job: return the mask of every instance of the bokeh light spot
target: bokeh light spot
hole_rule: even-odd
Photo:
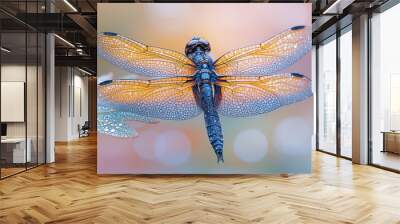
[[[303,118],[299,117],[290,117],[279,122],[274,132],[274,137],[275,147],[281,152],[287,155],[297,155],[304,154],[304,149],[312,149],[310,144],[311,140],[311,136],[308,135],[311,133],[312,125],[307,122]]]
[[[182,164],[186,162],[190,159],[191,153],[191,145],[189,140],[187,136],[183,132],[176,130],[169,130],[171,131],[166,131],[158,135],[155,139],[155,156],[157,160],[166,165],[174,166]]]
[[[266,136],[259,130],[253,129],[249,129],[240,132],[237,136],[234,141],[234,152],[237,157],[241,160],[248,163],[254,163],[259,161],[263,159],[267,153],[268,143]]]

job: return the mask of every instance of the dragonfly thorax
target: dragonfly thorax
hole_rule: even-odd
[[[205,52],[201,50],[198,50],[192,54],[190,58],[195,65],[197,70],[214,70],[213,61],[211,57]]]
[[[211,77],[210,73],[206,72],[201,73],[201,76],[200,76],[202,80],[209,80]]]
[[[197,71],[195,76],[196,82],[199,85],[204,84],[206,83],[211,84],[216,82],[217,76],[214,71],[213,61],[211,57],[204,51],[200,48],[197,48],[195,52],[191,55],[191,59],[196,66]]]
[[[195,73],[195,78],[197,85],[201,85],[206,83],[208,84],[212,84],[216,82],[217,78],[217,76],[214,71],[211,70],[207,68],[202,69],[198,70],[196,74]]]

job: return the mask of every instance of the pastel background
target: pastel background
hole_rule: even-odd
[[[312,97],[304,101],[284,107],[269,113],[247,118],[233,118],[221,117],[224,139],[224,163],[217,164],[216,157],[209,143],[206,132],[203,115],[184,121],[161,121],[152,125],[134,121],[128,123],[137,131],[137,136],[130,138],[119,138],[98,133],[98,174],[142,174],[165,173],[196,173],[200,174],[221,173],[298,173],[311,172],[311,138],[313,130],[313,101]],[[98,32],[114,32],[149,45],[175,50],[182,53],[187,42],[194,36],[201,36],[210,42],[212,55],[214,59],[231,50],[261,42],[293,26],[300,25],[311,26],[311,4],[164,4],[105,4],[98,4]],[[98,82],[109,79],[138,78],[137,76],[110,64],[98,57]],[[298,72],[311,78],[311,52],[294,65],[283,71]]]

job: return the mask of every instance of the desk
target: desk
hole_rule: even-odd
[[[25,138],[4,138],[6,139],[1,139],[2,150],[1,155],[2,153],[2,157],[6,159],[6,162],[13,163],[22,163],[31,162],[31,140],[29,137],[27,140],[28,143],[25,152]]]
[[[382,132],[383,134],[383,151],[381,152],[390,152],[398,154],[400,154],[400,132],[398,131],[385,131],[387,132]]]

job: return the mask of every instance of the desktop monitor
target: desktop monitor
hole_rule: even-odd
[[[1,123],[1,134],[2,138],[3,136],[7,136],[7,124],[5,123]]]

